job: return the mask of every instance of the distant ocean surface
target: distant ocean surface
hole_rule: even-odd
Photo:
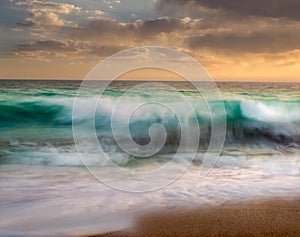
[[[219,117],[219,110],[212,110],[210,114],[205,113],[203,100],[197,91],[188,82],[162,82],[174,88],[190,100],[196,112],[197,119],[201,132],[198,151],[198,155],[184,175],[175,182],[157,191],[138,194],[118,191],[103,184],[89,173],[78,156],[72,133],[72,114],[74,101],[81,81],[52,81],[0,80],[0,235],[37,234],[65,234],[109,231],[121,226],[127,227],[131,214],[146,208],[203,205],[268,197],[294,197],[300,195],[300,83],[250,83],[222,82],[216,83],[222,95],[225,108],[227,125],[225,143],[218,161],[207,177],[198,177],[197,173],[202,161],[201,156],[208,147],[211,135],[210,116]],[[129,169],[137,169],[141,171],[156,168],[168,162],[177,151],[180,141],[180,123],[173,115],[153,105],[146,110],[134,114],[129,124],[130,133],[136,144],[145,145],[150,141],[149,128],[154,122],[163,124],[168,134],[165,146],[158,154],[147,158],[136,157],[124,154],[115,142],[112,135],[111,120],[111,109],[119,97],[127,90],[139,83],[131,81],[114,81],[105,92],[105,100],[95,109],[88,106],[98,97],[99,91],[93,90],[76,100],[82,105],[82,113],[73,120],[83,126],[90,117],[86,115],[95,111],[95,130],[99,141],[104,151],[108,153],[116,165]],[[158,97],[168,105],[182,108],[181,99],[157,88],[157,92],[150,96],[142,90],[130,91],[128,103],[139,101],[144,104]],[[110,177],[111,169],[109,163],[95,155],[95,151],[84,138],[86,145],[87,166],[96,167],[103,176]],[[180,162],[184,163],[189,154],[188,150],[180,155]],[[122,109],[118,121],[122,123]],[[154,179],[165,179],[164,174]],[[208,101],[213,108],[215,101]]]

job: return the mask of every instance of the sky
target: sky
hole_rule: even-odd
[[[265,81],[300,82],[300,0],[149,0],[79,0],[75,1],[65,0],[0,0],[0,78],[69,79],[83,79],[94,66],[106,58],[122,50],[142,46],[162,46],[178,50],[191,56],[204,66],[216,81]]]

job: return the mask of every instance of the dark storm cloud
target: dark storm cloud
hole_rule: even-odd
[[[117,22],[117,21],[110,19],[100,19],[91,21],[86,24],[82,25],[78,27],[71,27],[64,29],[70,36],[77,39],[107,41],[116,40],[120,42],[130,40],[146,40],[152,37],[154,37],[162,33],[170,33],[183,30],[188,28],[188,26],[184,20],[176,18],[170,18],[166,17],[152,20],[145,20],[147,21],[139,20],[128,23]]]
[[[38,41],[32,41],[28,43],[24,44],[20,44],[16,45],[13,54],[18,56],[31,58],[39,60],[44,59],[50,61],[51,57],[83,57],[83,53],[87,53],[98,56],[109,56],[120,51],[125,49],[125,47],[121,47],[113,45],[99,46],[89,44],[81,43],[69,40],[70,41],[52,40],[40,40]]]
[[[21,27],[25,27],[34,28],[36,25],[36,23],[31,20],[28,20],[24,22],[17,22],[16,25]]]
[[[74,57],[79,55],[87,50],[85,46],[70,40],[66,41],[56,40],[40,40],[36,41],[31,41],[28,43],[20,44],[16,45],[14,51],[13,49],[13,54],[17,56],[26,57],[35,59],[40,60],[40,59],[49,60],[49,57]]]
[[[201,19],[200,24],[193,28],[193,34],[186,35],[186,47],[195,50],[208,49],[212,51],[221,51],[232,54],[241,53],[272,53],[285,52],[297,49],[300,49],[300,21],[300,16],[299,12],[300,6],[300,0],[263,0],[259,1],[239,0],[160,0],[157,4],[159,10],[171,15],[179,12],[182,15],[190,14]]]
[[[186,29],[186,25],[182,22],[184,21],[174,18],[160,18],[162,19],[157,19],[145,21],[139,26],[139,31],[143,34],[149,35],[153,34],[162,33],[170,33],[174,31]]]
[[[196,8],[200,6],[212,9],[216,9],[228,11],[234,13],[241,15],[247,15],[267,17],[280,18],[282,17],[295,20],[300,20],[300,16],[299,12],[300,6],[300,0],[252,0],[254,1],[248,0],[162,0],[158,2],[157,6],[160,11],[166,11],[170,12],[169,9],[176,9],[177,11],[184,10],[189,10],[194,13]]]
[[[16,51],[35,51],[46,50],[50,50],[54,48],[58,50],[59,51],[67,51],[74,50],[74,47],[70,47],[73,45],[72,44],[67,42],[55,40],[43,40],[39,41],[31,42],[27,44],[20,44],[16,46]]]
[[[110,56],[123,50],[127,49],[127,47],[120,46],[108,45],[106,46],[94,46],[89,49],[89,53],[97,56],[106,57]]]
[[[300,29],[298,32],[294,32],[288,29],[284,29],[262,30],[256,30],[247,32],[214,32],[210,33],[200,36],[196,36],[190,37],[187,41],[188,46],[193,49],[203,49],[207,48],[211,49],[215,51],[224,51],[228,53],[248,53],[246,52],[255,53],[275,53],[284,52],[300,48]]]

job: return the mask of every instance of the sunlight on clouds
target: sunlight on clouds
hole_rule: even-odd
[[[35,10],[43,12],[55,12],[59,13],[68,14],[72,12],[73,11],[80,11],[81,9],[81,8],[71,4],[59,3],[51,2],[47,2],[35,0],[28,0],[30,1],[22,2],[23,1],[16,2],[16,5],[19,6],[26,6],[30,8],[31,10]]]
[[[264,0],[260,2],[238,1],[230,0],[226,2],[219,0],[214,1],[204,0],[161,0],[155,1],[137,0],[107,0],[99,2],[92,1],[78,2],[67,2],[34,0],[22,1],[16,0],[11,3],[17,9],[21,9],[28,15],[21,21],[17,21],[11,31],[28,37],[27,40],[20,40],[13,49],[7,59],[12,57],[14,61],[29,59],[35,62],[54,63],[62,58],[67,61],[67,65],[74,65],[78,59],[84,59],[81,63],[82,72],[87,71],[90,65],[121,50],[139,46],[154,45],[174,48],[195,57],[201,63],[218,79],[239,79],[246,78],[275,79],[287,77],[293,80],[299,75],[300,43],[300,19],[295,11],[299,3],[292,0],[280,2],[278,6],[262,11],[260,7],[265,7],[271,4],[272,0]],[[146,10],[142,9],[143,3],[148,5]],[[149,17],[149,8],[153,11]],[[63,73],[56,76],[65,77]],[[33,66],[32,71],[36,70]]]
[[[34,0],[24,2],[16,2],[16,6],[23,6],[27,7],[29,17],[25,19],[25,21],[21,23],[17,23],[19,26],[28,27],[35,29],[42,29],[49,26],[62,26],[66,25],[67,21],[60,17],[58,14],[69,14],[72,12],[80,12],[81,8],[74,5],[61,3],[47,2],[40,1]]]

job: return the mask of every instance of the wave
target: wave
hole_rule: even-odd
[[[274,143],[289,146],[300,145],[300,101],[283,101],[275,100],[271,101],[255,100],[225,100],[224,103],[226,111],[227,121],[227,127],[226,144],[239,143]],[[43,99],[39,100],[25,101],[10,100],[0,101],[0,127],[11,127],[9,128],[24,126],[29,127],[33,125],[38,126],[56,125],[54,126],[66,125],[71,127],[72,121],[73,98],[55,98],[50,100]],[[154,123],[160,123],[164,125],[168,133],[167,144],[175,145],[180,143],[180,124],[176,116],[169,112],[156,106],[147,107],[148,110],[141,110],[134,113],[130,121],[129,127],[132,136],[135,141],[141,144],[147,144],[149,141],[149,127]],[[116,100],[113,98],[105,98],[96,109],[96,130],[99,135],[111,133],[111,121],[112,109]],[[205,144],[209,143],[211,127],[210,124],[210,116],[221,116],[216,108],[210,115],[206,109],[203,109],[203,102],[195,100],[193,104],[196,111],[198,121],[201,131],[201,136],[200,143]],[[83,112],[73,120],[80,124],[85,124],[90,118],[94,111],[92,106],[97,98],[80,98],[79,102]],[[123,112],[132,107],[129,105],[116,112],[120,123],[124,123]],[[181,102],[172,100],[167,102],[178,108],[182,106]],[[133,97],[131,102],[135,104],[137,99],[143,102],[143,98],[137,98]],[[214,108],[215,101],[210,101],[211,108]],[[187,124],[191,115],[187,115]],[[130,99],[127,103],[131,103]]]
[[[9,101],[0,102],[0,124],[3,126],[18,124],[43,123],[53,123],[58,122],[59,116],[66,112],[66,107],[62,105],[56,104],[51,104],[44,101],[29,101],[25,102]]]
[[[269,122],[275,122],[279,123],[286,122],[290,123],[291,122],[295,122],[300,120],[300,103],[296,101],[291,102],[281,101],[266,101],[262,102],[260,101],[246,100],[242,100],[240,103],[241,110],[243,114],[243,116],[249,119],[253,119],[258,121]]]
[[[150,158],[143,158],[131,156],[123,152],[108,152],[109,160],[105,159],[102,155],[96,152],[93,146],[86,146],[86,154],[84,158],[84,163],[80,158],[74,145],[68,146],[55,146],[49,143],[43,144],[39,144],[28,142],[21,142],[17,140],[13,140],[10,144],[10,149],[4,149],[0,149],[0,165],[20,165],[60,167],[77,167],[82,168],[87,167],[111,167],[112,163],[120,167],[127,168],[140,172],[158,169],[164,165],[171,161],[179,168],[184,167],[191,162],[190,157],[195,155],[191,153],[179,153],[180,159],[174,159],[174,153],[159,154]],[[299,149],[289,153],[288,155],[282,151],[258,147],[232,147],[223,149],[218,161],[213,167],[233,170],[254,168],[260,175],[264,174],[269,175],[281,175],[283,174],[295,176],[299,175],[298,165],[299,163]],[[198,152],[191,164],[198,169],[203,162],[205,156],[205,152]],[[11,149],[13,147],[13,152]]]

